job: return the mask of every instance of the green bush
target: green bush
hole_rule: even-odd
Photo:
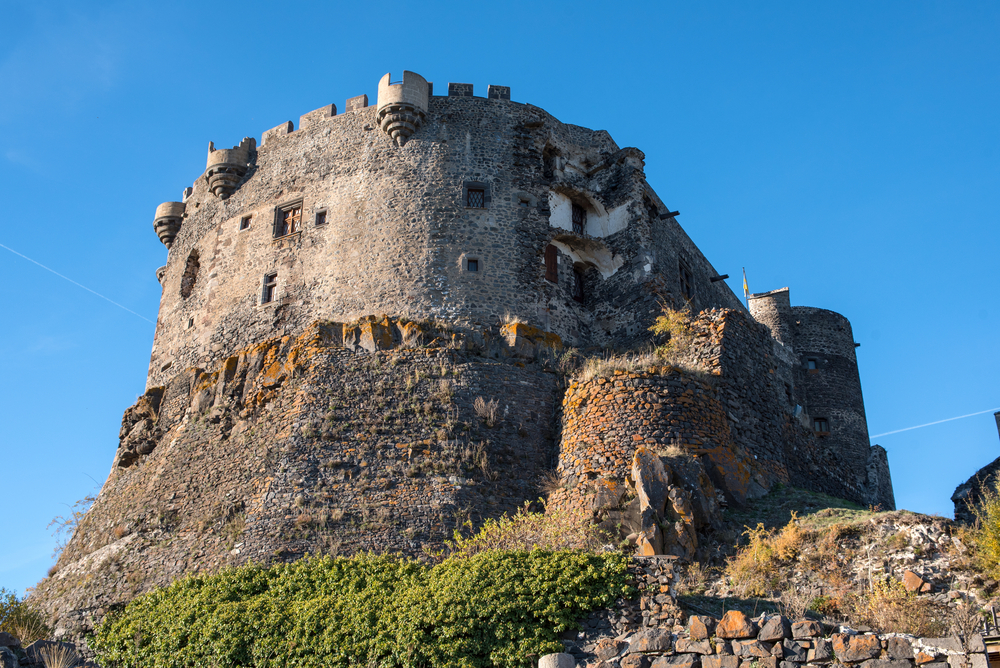
[[[982,484],[979,490],[978,501],[970,505],[971,509],[976,518],[976,524],[971,533],[976,560],[980,568],[992,578],[1000,577],[1000,478],[997,478],[992,485]]]
[[[484,667],[533,665],[539,655],[563,649],[557,634],[571,628],[589,611],[609,605],[619,596],[632,594],[626,574],[627,558],[619,554],[598,555],[580,552],[523,551],[487,551],[468,557],[453,557],[433,566],[398,557],[361,555],[350,558],[308,558],[292,564],[271,567],[245,566],[210,576],[190,577],[137,599],[101,625],[93,642],[103,665],[160,668],[187,666],[326,666],[343,665]]]

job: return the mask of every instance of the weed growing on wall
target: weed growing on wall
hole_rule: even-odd
[[[489,666],[532,666],[540,655],[563,649],[557,635],[575,626],[579,617],[632,593],[627,582],[627,558],[621,555],[539,550],[485,551],[469,557],[454,556],[434,566],[397,557],[364,554],[349,558],[308,558],[295,563],[270,567],[246,566],[207,576],[187,578],[134,600],[120,613],[109,617],[98,630],[93,643],[103,665],[182,666],[332,666],[345,665],[482,667]]]
[[[693,339],[691,328],[692,316],[690,307],[685,307],[681,309],[674,309],[663,303],[661,313],[649,330],[659,337],[666,337],[667,340],[656,348],[656,353],[662,358],[669,360],[683,352],[691,343]]]
[[[1000,478],[992,485],[983,484],[980,489],[978,503],[971,507],[976,519],[976,525],[971,533],[977,561],[981,569],[989,574],[993,578],[1000,577]]]

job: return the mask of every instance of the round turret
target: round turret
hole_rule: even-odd
[[[792,347],[792,340],[793,334],[791,330],[792,313],[790,303],[789,287],[776,290],[748,295],[748,305],[751,315],[759,322],[767,326],[770,330],[773,338],[788,347]]]
[[[421,75],[404,70],[402,82],[391,82],[389,73],[385,74],[379,82],[377,106],[377,119],[382,129],[402,147],[408,138],[417,131],[425,118],[428,110],[429,84]]]
[[[153,224],[154,229],[160,240],[169,250],[181,227],[185,210],[185,204],[182,202],[166,202],[159,205],[156,210]]]
[[[247,172],[252,154],[256,147],[256,141],[252,138],[244,138],[241,144],[230,149],[214,149],[214,142],[210,142],[206,170],[204,176],[213,195],[221,199],[226,199],[235,192],[241,181]]]

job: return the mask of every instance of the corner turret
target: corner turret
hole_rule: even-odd
[[[428,82],[421,75],[404,70],[402,82],[391,82],[389,72],[379,81],[376,117],[383,130],[402,147],[408,138],[417,131],[426,116],[430,89]]]
[[[157,206],[153,223],[154,229],[160,240],[169,250],[180,229],[182,224],[186,205],[182,202],[165,202]]]
[[[210,191],[218,198],[225,199],[234,193],[248,169],[253,153],[256,149],[256,142],[254,138],[244,138],[240,144],[230,149],[215,149],[214,142],[210,142],[205,177]]]

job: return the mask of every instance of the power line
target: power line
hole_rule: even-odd
[[[118,303],[86,286],[83,285],[21,253],[14,250],[6,245],[0,244],[0,248],[3,248],[36,265],[75,285],[97,296],[122,309],[152,324],[156,324],[153,321]]]
[[[870,439],[878,438],[884,436],[898,433],[951,421],[979,415],[986,413],[1000,411],[1000,407],[964,415],[948,418],[928,423],[892,431],[870,436]]]

